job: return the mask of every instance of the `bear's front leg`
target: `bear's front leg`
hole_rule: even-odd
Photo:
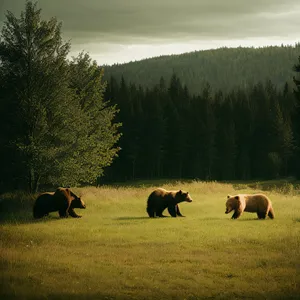
[[[68,212],[71,217],[76,218],[81,218],[82,216],[76,214],[76,213],[73,208],[69,208]]]
[[[176,217],[176,205],[172,205],[168,206],[168,211],[172,217]]]
[[[177,216],[182,217],[184,217],[181,213],[179,209],[179,205],[177,203],[176,208],[176,212]]]
[[[237,211],[236,210],[232,216],[232,219],[236,219],[240,217],[241,213]]]
[[[59,216],[62,218],[68,218],[69,203],[67,202],[65,202],[65,204],[64,202],[59,210]]]

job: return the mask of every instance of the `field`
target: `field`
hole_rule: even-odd
[[[74,193],[81,194],[87,206],[86,210],[75,210],[84,217],[80,219],[59,219],[57,213],[53,213],[47,218],[37,221],[32,219],[32,205],[35,197],[21,193],[5,194],[0,196],[1,205],[0,214],[0,299],[197,299],[300,299],[300,192],[292,184],[286,184],[279,187],[270,185],[264,192],[272,199],[276,219],[257,220],[256,214],[244,213],[239,220],[231,220],[229,215],[225,215],[225,203],[227,194],[251,192],[259,192],[267,186],[256,183],[250,184],[238,184],[194,181],[196,182],[153,182],[128,186],[106,186],[98,188],[73,188]],[[181,211],[186,218],[165,218],[149,219],[145,211],[147,195],[158,185],[168,189],[182,189],[190,192],[194,202],[180,204]]]

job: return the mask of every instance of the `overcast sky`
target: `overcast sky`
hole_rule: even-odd
[[[38,0],[38,7],[42,9],[42,15],[45,20],[55,15],[63,24],[62,30],[64,39],[71,41],[72,49],[71,55],[77,56],[80,51],[85,50],[100,64],[122,63],[160,55],[175,54],[199,50],[223,47],[251,46],[258,47],[267,45],[294,44],[300,41],[300,0],[159,0]],[[19,17],[20,13],[25,8],[25,0],[0,0],[0,28],[2,26],[6,11],[11,11]]]

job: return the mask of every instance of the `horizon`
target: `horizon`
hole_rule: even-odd
[[[272,47],[289,47],[296,48],[298,44],[299,46],[300,44],[300,38],[299,41],[296,41],[292,44],[284,44],[282,43],[261,45],[253,46],[249,45],[243,46],[242,45],[236,46],[221,46],[216,48],[212,48],[198,49],[185,52],[181,53],[177,53],[163,54],[160,55],[147,57],[136,60],[122,62],[120,63],[118,62],[110,64],[99,64],[99,65],[104,67],[105,66],[122,65],[137,62],[141,62],[141,61],[154,59],[167,57],[170,56],[178,56],[197,52],[214,51],[216,51],[222,49],[238,49],[236,48],[251,49],[251,48],[258,49]],[[94,59],[93,56],[92,59]]]

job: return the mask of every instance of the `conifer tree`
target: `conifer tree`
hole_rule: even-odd
[[[18,20],[11,12],[7,13],[5,22],[1,33],[0,52],[1,66],[5,88],[10,91],[3,100],[2,105],[8,107],[10,117],[8,121],[11,148],[17,155],[18,164],[23,166],[22,174],[28,181],[30,190],[35,191],[41,178],[47,176],[58,176],[58,163],[57,158],[68,149],[69,141],[73,137],[67,134],[74,130],[79,111],[74,104],[71,92],[68,88],[68,68],[66,57],[69,51],[70,45],[61,41],[61,26],[54,17],[48,21],[41,20],[41,12],[36,5],[29,1]]]
[[[0,66],[3,92],[0,105],[0,111],[6,114],[5,124],[7,129],[5,141],[5,153],[14,153],[11,176],[22,182],[25,178],[28,182],[30,191],[36,191],[40,182],[49,184],[62,185],[68,185],[83,182],[92,182],[96,174],[101,175],[102,166],[110,164],[117,150],[111,147],[117,139],[116,126],[111,123],[115,113],[115,108],[108,109],[106,104],[101,101],[105,85],[101,84],[102,73],[85,57],[81,57],[70,66],[67,57],[71,44],[62,42],[61,31],[61,25],[55,18],[45,21],[41,19],[41,10],[37,8],[37,4],[28,1],[19,19],[10,12],[7,13],[0,37]],[[86,77],[79,86],[78,81],[82,79],[82,71]]]
[[[87,53],[81,53],[70,63],[70,88],[75,92],[76,105],[80,106],[81,118],[78,122],[81,131],[77,131],[76,140],[76,151],[71,151],[66,158],[62,167],[69,170],[66,180],[82,183],[94,183],[98,176],[102,176],[104,167],[110,166],[119,149],[115,146],[120,136],[118,132],[119,123],[115,123],[114,120],[117,111],[116,107],[111,105],[109,101],[104,101],[104,94],[106,87],[106,82],[103,81],[103,74],[104,70],[98,67],[97,63],[91,59]]]

